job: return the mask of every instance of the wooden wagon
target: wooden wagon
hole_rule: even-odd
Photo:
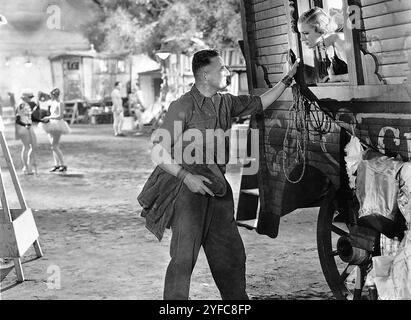
[[[294,101],[292,89],[287,89],[280,99],[267,109],[264,116],[251,119],[251,128],[259,128],[259,171],[255,176],[242,176],[237,219],[247,219],[258,217],[255,227],[258,233],[275,238],[278,233],[280,218],[298,208],[320,207],[317,228],[318,251],[323,274],[336,299],[361,299],[364,279],[370,268],[372,255],[378,255],[380,230],[374,226],[361,224],[357,219],[352,191],[349,187],[344,158],[344,148],[354,134],[366,145],[383,153],[409,162],[411,154],[411,1],[391,0],[242,0],[242,16],[244,40],[244,53],[246,58],[249,88],[252,94],[261,94],[280,80],[289,49],[293,50],[302,60],[298,75],[301,93],[305,97],[304,110],[292,108]],[[315,51],[309,50],[302,45],[297,23],[299,15],[313,6],[318,6],[329,12],[338,12],[343,19],[345,40],[347,44],[348,81],[335,83],[320,83],[318,79],[319,61]],[[367,248],[368,258],[360,262],[346,256],[356,248],[349,247],[352,238],[361,239],[373,239],[372,245]],[[346,280],[356,266],[358,270],[355,288]],[[298,111],[302,114],[298,124]]]
[[[97,53],[92,50],[90,51],[74,51],[52,55],[50,58],[53,81],[53,86],[60,88],[62,99],[65,105],[65,119],[73,123],[80,118],[87,115],[87,108],[91,105],[96,106],[100,106],[111,100],[110,95],[116,81],[120,81],[124,84],[129,83],[131,79],[132,66],[131,61],[126,54],[115,54]],[[111,114],[103,113],[101,117],[106,116],[111,123]],[[124,92],[128,88],[124,86]]]

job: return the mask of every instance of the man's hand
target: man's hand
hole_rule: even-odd
[[[189,189],[191,191],[194,193],[199,193],[203,195],[210,194],[208,195],[214,196],[213,192],[203,183],[204,181],[210,184],[211,184],[211,181],[205,177],[200,175],[195,175],[188,173],[190,174],[187,174],[183,181]]]
[[[300,58],[297,58],[297,59],[293,65],[291,66],[290,62],[289,64],[288,62],[289,69],[287,73],[287,77],[288,76],[292,78],[296,74],[297,70],[300,60]]]

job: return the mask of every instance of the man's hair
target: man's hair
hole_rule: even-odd
[[[199,70],[204,67],[210,64],[211,62],[211,58],[218,57],[220,53],[216,50],[207,49],[209,50],[202,50],[195,53],[192,62],[192,71],[194,75],[195,76],[196,76]]]
[[[117,87],[121,82],[120,81],[116,81],[114,85],[114,87]]]

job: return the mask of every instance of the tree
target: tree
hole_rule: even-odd
[[[159,49],[163,43],[167,43],[168,47],[175,52],[188,52],[197,49],[202,46],[212,47],[218,49],[237,46],[237,41],[242,38],[240,13],[240,5],[238,0],[120,0],[116,1],[110,0],[93,0],[101,7],[101,14],[98,20],[87,27],[86,34],[97,50],[104,50],[116,52],[125,51],[132,53],[145,53],[152,55],[154,51]]]

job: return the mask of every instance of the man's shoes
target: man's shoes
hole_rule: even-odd
[[[59,172],[66,172],[67,170],[67,166],[60,166],[59,168]]]
[[[125,137],[125,134],[123,133],[118,133],[117,136],[124,137]]]

